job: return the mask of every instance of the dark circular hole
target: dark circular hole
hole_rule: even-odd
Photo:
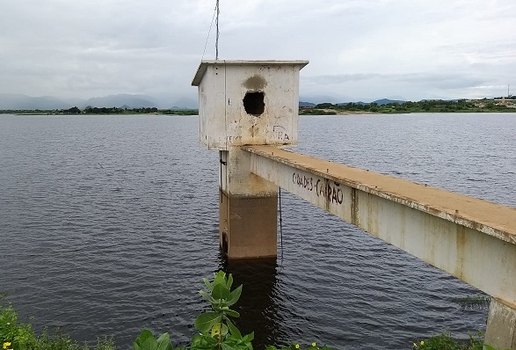
[[[243,100],[243,102],[246,113],[255,116],[260,116],[264,111],[264,92],[247,92]]]

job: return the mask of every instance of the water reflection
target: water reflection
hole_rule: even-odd
[[[186,344],[194,333],[193,321],[206,305],[198,294],[201,279],[220,267],[235,274],[237,281],[245,286],[239,309],[242,313],[240,327],[256,331],[256,350],[265,344],[298,341],[325,343],[339,349],[404,349],[411,341],[445,331],[467,341],[469,331],[485,329],[486,310],[463,309],[456,300],[479,292],[329,215],[290,194],[284,194],[284,259],[271,264],[243,262],[229,266],[222,263],[216,248],[218,233],[218,156],[197,144],[197,118],[168,116],[92,116],[70,117],[0,116],[0,246],[0,290],[5,291],[24,320],[34,315],[35,330],[55,325],[81,342],[112,334],[120,348],[128,348],[143,326],[158,332],[170,331],[173,339]],[[515,153],[506,151],[516,147],[514,114],[466,115],[415,114],[374,116],[304,117],[300,119],[300,152],[418,181],[514,206]]]
[[[235,309],[241,314],[241,318],[237,319],[237,324],[242,333],[246,334],[254,331],[255,337],[253,343],[255,349],[263,349],[266,345],[277,344],[281,331],[281,323],[278,317],[277,292],[277,263],[276,258],[253,260],[248,259],[244,260],[230,261],[221,255],[220,260],[221,268],[228,273],[232,273],[234,280],[234,286],[243,285],[243,291],[240,299]]]

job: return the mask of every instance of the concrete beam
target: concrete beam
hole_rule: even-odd
[[[490,304],[489,314],[488,316],[487,327],[484,339],[485,344],[491,345],[497,349],[516,349],[516,305],[506,305],[501,300],[493,299]]]
[[[338,164],[291,152],[272,146],[246,146],[242,149],[249,153],[251,172],[281,187],[359,227],[365,231],[453,275],[471,285],[500,300],[506,305],[516,305],[516,209],[396,178]]]

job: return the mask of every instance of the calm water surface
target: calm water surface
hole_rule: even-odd
[[[239,283],[244,283],[244,293],[238,308],[241,313],[240,326],[247,330],[255,330],[258,350],[265,344],[302,340],[329,344],[337,349],[410,349],[412,340],[448,330],[459,338],[468,338],[468,332],[485,329],[486,307],[466,307],[460,299],[477,296],[482,293],[284,192],[283,197],[283,249],[277,261],[228,265],[221,258],[217,247],[218,213],[218,155],[197,145],[197,117],[138,116],[0,116],[0,291],[6,292],[23,319],[34,317],[33,323],[38,330],[44,326],[59,327],[79,340],[90,341],[101,335],[113,335],[122,349],[127,349],[142,327],[171,332],[176,342],[187,342],[193,333],[192,322],[204,305],[196,293],[201,287],[201,279],[222,267],[233,273]],[[516,207],[514,184],[516,180],[516,114],[417,114],[301,118],[299,151],[444,188]]]

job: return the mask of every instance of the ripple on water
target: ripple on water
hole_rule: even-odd
[[[305,340],[331,344],[336,348],[392,349],[409,348],[413,339],[448,330],[460,338],[485,326],[486,308],[466,309],[460,305],[461,298],[482,294],[449,276],[323,212],[283,191],[282,251],[277,261],[238,264],[222,261],[217,250],[218,228],[218,162],[216,152],[205,151],[197,143],[197,118],[138,116],[124,117],[110,116],[56,117],[0,116],[0,242],[4,251],[0,256],[0,289],[7,292],[23,318],[34,316],[37,330],[46,325],[58,327],[85,342],[99,335],[113,335],[122,348],[127,347],[143,327],[171,332],[178,341],[186,342],[193,333],[193,319],[204,307],[197,293],[202,278],[222,267],[234,273],[236,283],[244,283],[244,293],[238,309],[243,315],[238,324],[246,331],[256,330],[257,345]],[[515,149],[516,118],[504,115],[457,115],[442,117],[430,115],[365,116],[300,118],[300,151],[330,159],[515,206],[515,154],[508,149]]]

